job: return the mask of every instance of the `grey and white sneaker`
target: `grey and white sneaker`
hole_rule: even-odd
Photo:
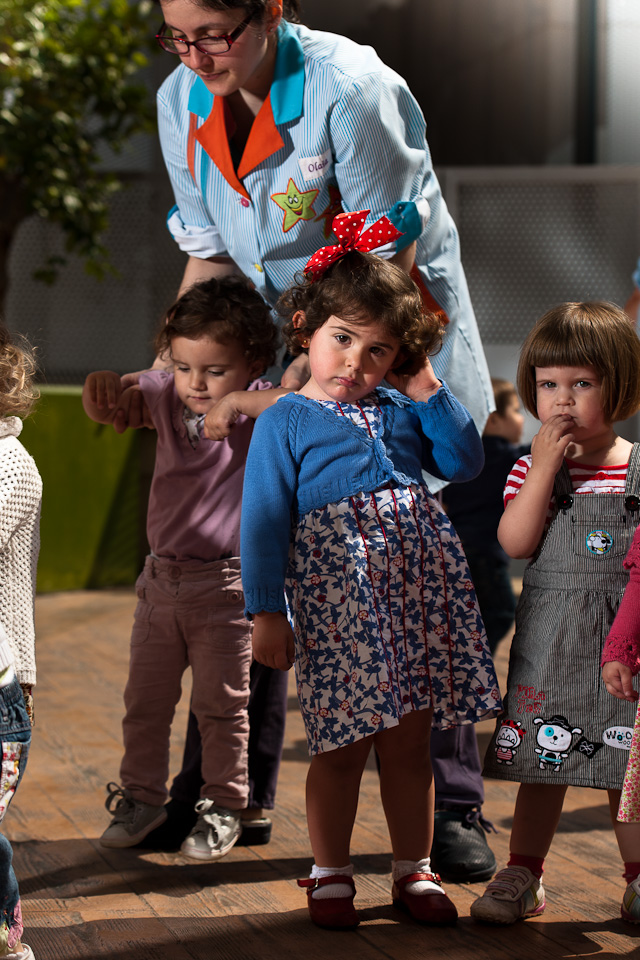
[[[100,839],[100,843],[103,847],[112,848],[124,848],[134,846],[143,840],[146,835],[159,826],[167,819],[167,813],[164,805],[151,805],[134,799],[128,790],[111,781],[107,786],[108,795],[105,806],[109,813],[113,814],[112,820]],[[118,798],[114,808],[113,801]]]
[[[239,837],[242,829],[240,811],[232,810],[216,804],[212,799],[201,799],[194,807],[199,816],[196,824],[189,835],[183,842],[180,849],[181,853],[190,859],[202,861],[215,861],[225,856],[235,844]]]
[[[542,913],[545,908],[545,892],[541,881],[527,868],[520,866],[510,866],[499,871],[487,887],[483,895],[471,904],[470,915],[474,920],[497,924],[510,924],[521,918],[533,917]]]

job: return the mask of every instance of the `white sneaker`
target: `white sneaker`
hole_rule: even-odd
[[[545,908],[545,893],[541,881],[527,868],[520,866],[509,866],[498,872],[481,897],[474,901],[470,909],[470,914],[473,919],[489,923],[510,924],[521,918],[531,917],[542,913]]]
[[[164,805],[158,806],[136,801],[128,790],[112,782],[107,785],[108,795],[105,805],[108,812],[113,813],[113,819],[100,838],[100,843],[103,847],[112,848],[124,848],[134,846],[140,842],[149,833],[164,822],[167,818],[167,813]],[[113,802],[116,797],[120,798],[113,809]]]
[[[628,884],[624,894],[621,906],[621,916],[625,921],[637,924],[640,924],[640,875],[635,880]]]
[[[202,799],[196,803],[195,809],[199,816],[195,826],[189,835],[182,844],[180,850],[182,854],[191,859],[202,861],[215,861],[225,856],[234,845],[238,839],[242,830],[240,811],[233,810],[217,805],[212,800]]]
[[[32,949],[26,944],[18,942],[11,951],[0,955],[0,960],[35,960]]]

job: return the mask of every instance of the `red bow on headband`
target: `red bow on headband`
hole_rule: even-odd
[[[382,217],[366,230],[361,232],[370,210],[364,210],[351,213],[341,213],[335,217],[332,224],[333,230],[339,240],[338,244],[322,247],[310,258],[304,269],[305,276],[313,282],[333,263],[340,259],[351,250],[367,252],[378,248],[402,236],[402,232],[398,230],[386,216]]]

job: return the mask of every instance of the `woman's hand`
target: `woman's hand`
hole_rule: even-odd
[[[280,612],[269,612],[263,611],[254,615],[253,639],[253,654],[256,661],[268,667],[285,671],[289,670],[293,664],[295,659],[294,636],[286,616]]]
[[[632,687],[632,674],[630,668],[618,661],[612,661],[604,664],[602,668],[602,675],[603,681],[609,693],[617,698],[631,702],[635,702],[638,698],[638,692]]]
[[[427,402],[438,390],[442,385],[441,381],[436,377],[429,359],[427,356],[422,367],[415,375],[400,375],[391,370],[387,373],[385,379],[393,386],[411,399],[418,402]]]

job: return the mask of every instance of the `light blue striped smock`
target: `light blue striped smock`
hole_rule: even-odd
[[[493,404],[488,371],[460,260],[458,234],[442,197],[426,143],[424,116],[403,79],[380,60],[374,50],[342,37],[282,21],[278,31],[278,52],[270,95],[257,118],[243,156],[235,166],[228,148],[221,97],[216,100],[197,75],[182,63],[166,80],[157,94],[161,146],[175,194],[176,205],[170,212],[167,225],[180,247],[192,257],[230,256],[272,306],[317,248],[335,241],[330,230],[338,196],[345,211],[369,209],[368,225],[394,209],[390,217],[405,234],[398,246],[417,240],[416,263],[431,294],[449,317],[443,350],[434,359],[434,367],[470,411],[480,431]],[[198,117],[193,165],[194,181],[188,163],[190,115]]]

